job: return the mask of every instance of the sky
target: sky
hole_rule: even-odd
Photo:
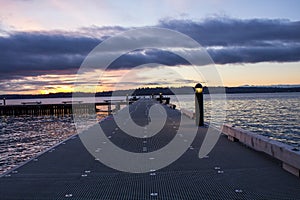
[[[195,85],[198,81],[206,85],[221,85],[210,78],[205,77],[205,70],[212,68],[216,69],[223,86],[261,85],[300,85],[300,11],[300,1],[296,0],[277,1],[269,0],[254,0],[250,1],[242,0],[213,0],[209,1],[199,0],[160,0],[146,1],[140,0],[124,1],[68,0],[64,1],[54,0],[0,0],[0,94],[44,94],[56,92],[72,92],[76,81],[85,86],[85,91],[93,91],[94,83],[98,82],[97,91],[120,89],[143,87]],[[163,28],[180,32],[186,35],[199,43],[212,59],[213,63],[195,67],[201,73],[197,76],[191,69],[191,64],[177,55],[176,52],[184,51],[187,56],[191,53],[191,49],[182,49],[175,40],[171,48],[152,48],[138,49],[126,53],[114,61],[107,70],[92,68],[88,71],[78,80],[77,73],[84,60],[96,46],[127,31],[138,29],[146,27]],[[147,40],[150,45],[150,39],[145,36],[136,35],[128,39],[132,43],[141,43]],[[103,52],[104,55],[117,55],[122,47],[122,41],[114,51]],[[155,42],[166,45],[162,37],[156,37]],[[150,63],[159,63],[154,65]]]

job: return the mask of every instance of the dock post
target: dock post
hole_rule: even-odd
[[[163,99],[162,93],[159,93],[159,102],[162,103],[162,97]]]
[[[166,103],[167,105],[170,104],[170,98],[166,98]]]
[[[111,102],[109,102],[108,105],[108,115],[110,115],[112,111],[111,108]]]
[[[197,126],[204,126],[204,114],[203,97],[203,88],[201,84],[199,82],[195,87],[195,116],[196,120],[195,121]]]
[[[126,103],[130,102],[129,101],[129,97],[127,93],[126,95]]]
[[[6,100],[7,99],[3,98],[3,103],[4,107],[6,104]]]
[[[120,103],[116,103],[115,109],[117,110],[115,111],[119,111],[120,109]]]

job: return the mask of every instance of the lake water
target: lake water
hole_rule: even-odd
[[[229,123],[242,128],[268,137],[272,139],[286,143],[296,147],[300,147],[300,93],[250,93],[248,94],[226,94],[226,101],[227,105],[226,110],[226,116],[225,123]],[[175,103],[179,107],[183,107],[194,111],[194,95],[182,95],[180,98],[180,103]],[[209,95],[204,95],[204,100],[205,102],[204,107],[205,122],[210,122],[210,106]],[[224,100],[216,103],[224,103]]]
[[[230,123],[245,129],[291,145],[298,148],[300,147],[300,93],[269,93],[252,94],[228,94],[225,101],[217,98],[213,103],[217,107],[227,103],[225,123]],[[18,117],[6,116],[8,117],[0,116],[0,174],[13,167],[31,158],[38,153],[71,136],[77,132],[71,116],[58,117],[52,116],[41,116],[37,117],[27,116]],[[194,95],[179,95],[175,96],[171,96],[171,102],[177,104],[177,108],[181,107],[194,110]],[[44,104],[53,104],[72,100],[69,98],[50,98],[48,99],[6,100],[7,105],[31,101],[33,102],[40,101]],[[205,107],[205,122],[211,122],[211,107],[212,103],[209,95],[204,95]],[[96,116],[86,117],[86,119],[83,124],[87,122],[92,125]],[[109,97],[96,97],[96,101],[99,102],[109,99]],[[89,98],[79,98],[84,102],[94,102]],[[112,100],[125,100],[125,97],[113,97]],[[102,119],[104,115],[98,115],[98,119]],[[175,102],[177,98],[181,102]]]

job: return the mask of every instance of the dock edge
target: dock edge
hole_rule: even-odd
[[[279,142],[257,134],[234,126],[230,124],[225,124],[222,128],[222,132],[227,135],[228,139],[234,142],[239,142],[259,152],[263,152],[281,161],[282,163],[282,168],[285,170],[298,177],[300,177],[300,151],[292,146]]]

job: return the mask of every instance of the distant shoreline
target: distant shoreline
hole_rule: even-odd
[[[192,87],[169,88],[165,88],[159,87],[157,88],[141,88],[129,90],[120,90],[112,92],[113,91],[98,92],[94,95],[97,97],[108,97],[113,95],[116,96],[126,96],[127,94],[131,95],[142,96],[157,95],[161,93],[165,95],[183,94],[194,94]],[[288,88],[280,87],[225,87],[226,94],[243,93],[273,93],[294,92],[300,92],[300,87],[286,87]],[[34,95],[26,94],[18,94],[0,95],[0,99],[25,99],[48,98],[71,98],[73,93],[69,93],[61,93],[39,94]],[[216,93],[225,91],[223,87],[210,87],[211,91],[212,89]],[[79,93],[83,97],[90,96],[90,93]],[[208,94],[209,92],[207,87],[204,87],[204,94]]]

